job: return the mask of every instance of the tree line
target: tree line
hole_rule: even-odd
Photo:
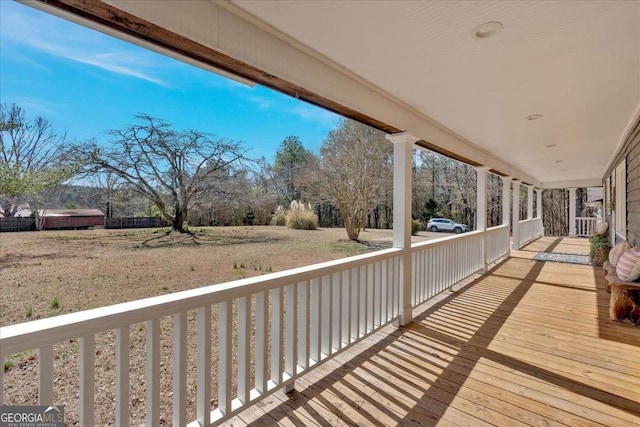
[[[268,225],[277,209],[286,209],[293,201],[309,204],[322,227],[344,227],[350,240],[358,240],[360,231],[366,228],[391,228],[393,213],[393,147],[382,132],[348,119],[341,119],[326,136],[317,155],[308,150],[297,136],[288,136],[280,143],[272,163],[267,158],[251,159],[241,142],[197,130],[177,130],[169,123],[146,114],[137,115],[132,125],[108,131],[103,137],[80,142],[71,141],[65,132],[57,132],[52,123],[43,117],[29,118],[24,109],[15,104],[0,104],[0,205],[5,216],[12,216],[27,202],[35,217],[43,207],[84,207],[101,209],[109,216],[161,216],[177,231],[185,231],[185,225]],[[430,151],[415,149],[413,157],[412,213],[423,228],[432,217],[446,217],[475,228],[476,196],[476,172],[472,167]],[[567,219],[559,205],[569,203],[560,193],[545,192],[545,224],[553,235],[568,228]],[[502,179],[490,174],[488,181],[488,226],[500,225],[502,217]],[[523,187],[520,206],[521,218],[526,217],[527,193]]]

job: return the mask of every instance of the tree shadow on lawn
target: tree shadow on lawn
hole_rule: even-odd
[[[363,245],[369,249],[374,251],[388,249],[392,247],[392,242],[388,241],[370,241],[358,240],[358,244],[359,243]]]
[[[0,267],[5,268],[12,268],[23,267],[31,265],[41,265],[41,261],[46,260],[78,258],[78,254],[70,254],[58,252],[55,252],[43,254],[28,254],[16,252],[9,252],[0,257]],[[40,261],[37,263],[30,263],[33,261]]]
[[[234,235],[225,233],[199,232],[164,232],[149,238],[138,244],[134,244],[134,248],[165,248],[179,246],[216,246],[220,247],[244,244],[276,242],[290,240],[284,237],[275,237],[262,234],[248,235]]]

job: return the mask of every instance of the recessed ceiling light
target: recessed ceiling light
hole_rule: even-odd
[[[545,146],[547,148],[552,148],[557,146],[557,144],[550,144]]]
[[[525,119],[529,121],[537,120],[543,118],[543,115],[541,114],[531,114],[533,115],[526,116]]]
[[[499,22],[495,21],[491,21],[482,24],[474,28],[471,33],[474,38],[484,39],[493,36],[501,32],[503,28],[503,24]]]

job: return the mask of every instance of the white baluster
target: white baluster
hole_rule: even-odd
[[[274,386],[281,384],[282,380],[283,362],[282,354],[283,344],[283,297],[281,289],[277,288],[270,291],[271,295],[271,358],[270,379]]]
[[[238,397],[241,403],[245,405],[250,402],[250,354],[251,350],[250,345],[251,329],[251,296],[246,296],[238,299],[238,354],[237,381]]]
[[[297,329],[298,325],[297,320],[298,316],[297,289],[297,285],[287,285],[285,288],[285,312],[286,316],[285,323],[285,330],[286,334],[285,339],[285,372],[291,379],[295,379],[297,375]],[[294,390],[295,384],[293,380],[286,385],[284,391],[288,393]]]
[[[413,252],[411,256],[412,257],[412,261],[411,265],[413,266],[411,273],[411,302],[413,307],[419,304],[419,300],[418,277],[419,264],[418,257],[418,252]]]
[[[373,331],[374,309],[374,278],[373,264],[367,264],[367,284],[366,288],[367,294],[367,333]]]
[[[218,408],[223,415],[230,414],[232,406],[232,380],[231,376],[232,366],[232,333],[233,329],[232,316],[232,309],[231,302],[226,301],[218,304],[219,314],[218,324],[219,328],[218,369]],[[281,314],[280,307],[277,307]]]
[[[309,320],[310,298],[310,294],[309,281],[298,283],[299,306],[298,317],[299,330],[298,347],[298,363],[303,369],[307,369],[309,367],[310,345],[310,324]]]
[[[376,328],[380,327],[382,323],[381,320],[382,291],[381,272],[381,266],[379,261],[374,264],[374,277],[375,279],[374,284],[375,288],[374,303],[374,325]]]
[[[351,336],[350,334],[351,316],[351,304],[350,271],[348,270],[341,271],[341,298],[342,302],[341,305],[342,309],[341,322],[341,348],[343,348],[349,344]]]
[[[322,276],[321,282],[322,294],[322,303],[320,311],[321,315],[322,335],[321,342],[321,358],[323,359],[327,357],[331,354],[332,321],[332,296],[331,275]]]
[[[256,324],[255,347],[255,385],[256,389],[261,395],[267,392],[268,372],[268,363],[267,356],[268,342],[267,338],[268,328],[267,293],[261,292],[256,295]]]
[[[211,317],[211,306],[207,305],[198,309],[197,314],[197,395],[196,399],[197,421],[203,426],[208,426],[210,423],[211,405],[210,401],[211,397]],[[222,324],[223,320],[219,318],[218,322]]]
[[[311,280],[311,318],[310,355],[312,360],[317,363],[320,361],[322,327],[321,314],[322,292],[319,279],[315,278]]]
[[[356,341],[359,337],[359,322],[360,310],[359,287],[359,269],[356,267],[351,269],[350,275],[351,275],[350,285],[351,295],[351,313],[350,340],[351,342]]]
[[[381,261],[381,313],[382,323],[385,324],[389,321],[388,313],[388,307],[389,297],[388,292],[389,288],[388,283],[388,259]]]
[[[341,299],[341,290],[340,273],[335,273],[331,275],[332,285],[331,283],[332,291],[332,307],[331,311],[332,319],[331,350],[333,354],[340,349],[341,337],[341,318],[342,314]]]
[[[359,273],[359,317],[358,338],[362,337],[366,335],[366,327],[367,305],[367,294],[366,290],[367,286],[367,277],[366,266],[361,266]]]

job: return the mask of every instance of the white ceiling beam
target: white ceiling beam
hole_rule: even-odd
[[[542,183],[541,188],[546,189],[556,189],[577,188],[598,187],[602,187],[602,180],[595,178],[593,179],[574,180],[562,181],[550,182]]]

